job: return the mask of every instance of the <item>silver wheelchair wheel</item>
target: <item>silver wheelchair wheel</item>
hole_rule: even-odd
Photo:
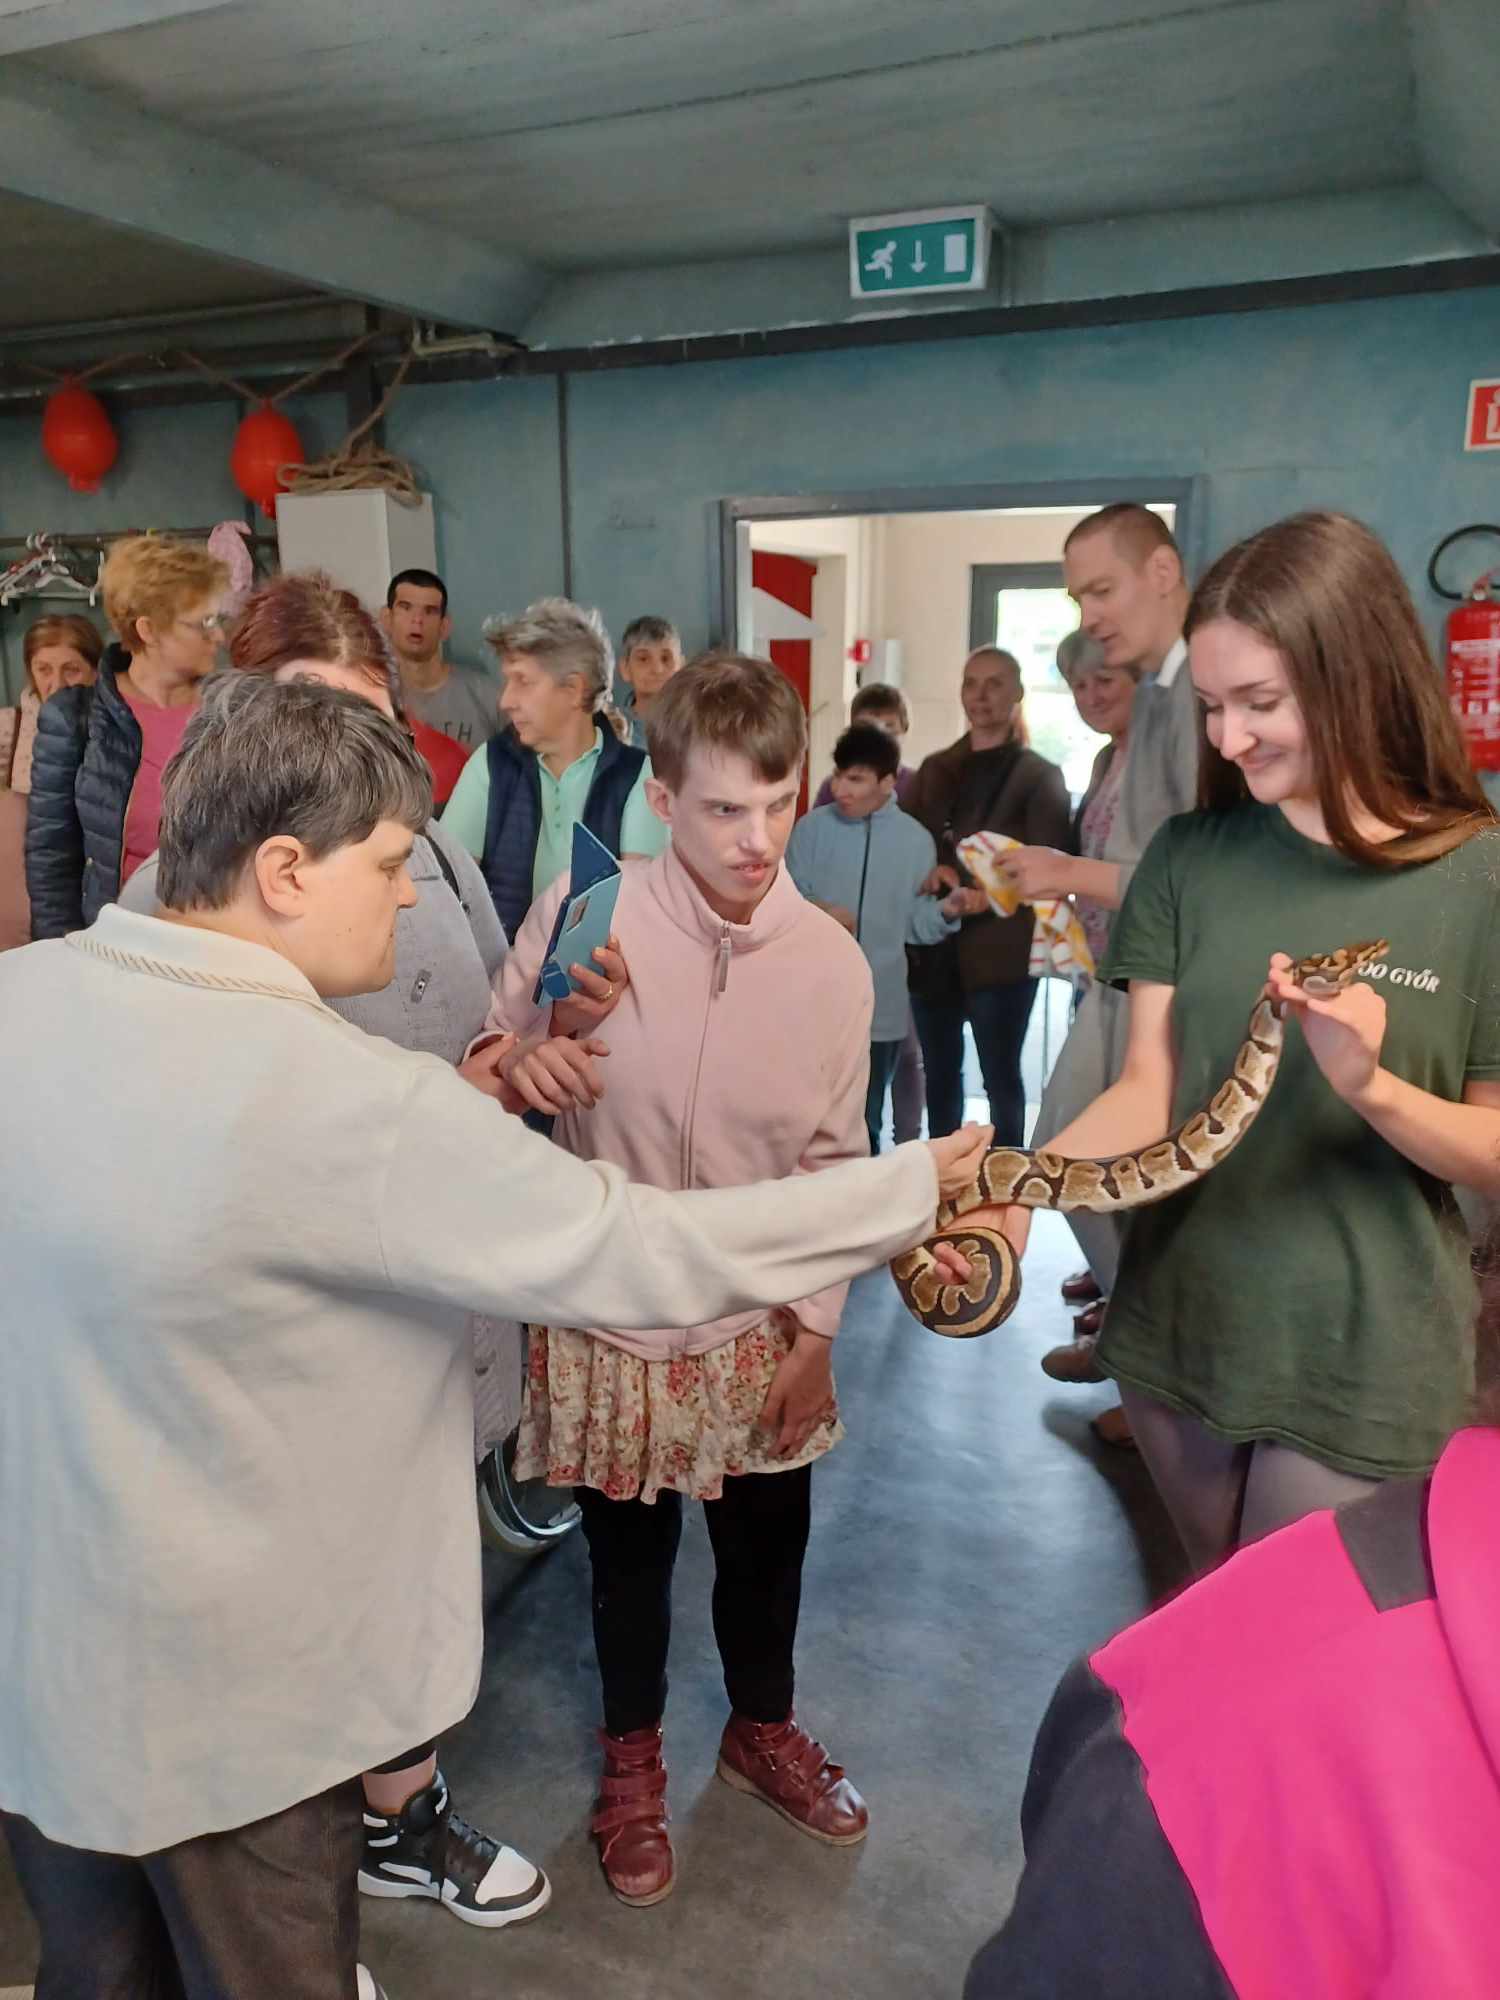
[[[482,1536],[489,1544],[522,1559],[531,1559],[548,1552],[577,1528],[582,1512],[563,1489],[549,1487],[541,1480],[516,1481],[513,1470],[517,1438],[514,1432],[486,1454],[477,1467],[477,1495]]]

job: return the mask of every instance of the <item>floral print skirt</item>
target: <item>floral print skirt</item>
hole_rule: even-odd
[[[725,1477],[795,1469],[823,1455],[845,1435],[834,1403],[800,1452],[782,1459],[758,1421],[776,1369],[792,1344],[792,1323],[779,1314],[705,1354],[647,1361],[574,1328],[530,1327],[527,1378],[515,1468],[517,1478],[541,1478],[553,1485],[584,1485],[611,1498],[653,1501],[664,1488],[698,1499],[719,1499]]]

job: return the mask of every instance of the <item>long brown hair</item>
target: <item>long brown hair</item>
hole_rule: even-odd
[[[1232,620],[1279,652],[1304,721],[1323,821],[1333,847],[1356,863],[1387,868],[1437,858],[1498,820],[1467,760],[1460,729],[1443,693],[1410,593],[1388,549],[1365,525],[1341,513],[1307,512],[1282,520],[1239,542],[1216,562],[1194,592],[1185,623],[1187,637],[1212,620]],[[1199,804],[1208,809],[1228,809],[1249,797],[1244,775],[1206,742],[1200,749]],[[1395,839],[1374,842],[1357,830],[1351,808],[1355,803],[1382,824],[1400,829]]]
[[[103,654],[103,639],[92,621],[80,615],[61,614],[44,616],[34,621],[25,632],[23,644],[23,661],[29,677],[36,653],[44,648],[62,645],[69,646],[97,670]]]

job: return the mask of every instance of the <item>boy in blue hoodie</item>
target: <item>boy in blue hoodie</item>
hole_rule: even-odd
[[[866,1115],[872,1153],[878,1151],[886,1095],[906,1031],[908,1012],[906,945],[935,943],[954,933],[965,916],[977,914],[988,906],[983,890],[959,887],[941,901],[921,893],[921,886],[937,863],[934,842],[925,827],[901,811],[895,798],[900,746],[880,727],[855,723],[835,743],[831,804],[813,810],[795,826],[786,853],[786,865],[800,892],[849,930],[861,947],[871,968],[875,996]]]

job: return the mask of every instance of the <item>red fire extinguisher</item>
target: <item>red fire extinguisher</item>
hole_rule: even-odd
[[[1500,526],[1474,524],[1455,531],[1441,542],[1429,562],[1428,579],[1433,591],[1458,605],[1446,622],[1445,669],[1448,697],[1463,730],[1472,766],[1480,771],[1500,771],[1500,585],[1500,566],[1481,575],[1462,596],[1438,581],[1437,566],[1440,558],[1455,541],[1473,534],[1487,534],[1500,538]]]

